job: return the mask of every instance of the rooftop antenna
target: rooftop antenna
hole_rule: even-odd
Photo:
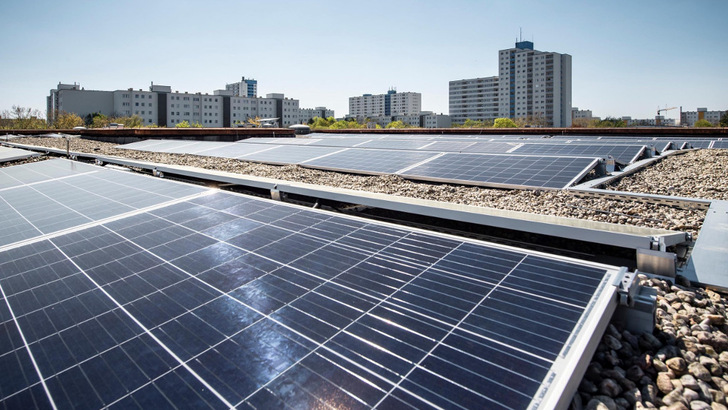
[[[522,27],[519,27],[519,42],[522,42]]]

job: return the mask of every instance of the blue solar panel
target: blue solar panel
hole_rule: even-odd
[[[421,152],[398,150],[376,150],[354,149],[349,149],[327,156],[303,162],[303,165],[311,167],[369,173],[375,173],[388,174],[395,173],[401,170],[433,157],[438,154],[431,152]]]
[[[405,177],[450,182],[473,183],[494,186],[534,187],[551,188],[564,188],[576,182],[595,166],[598,161],[594,158],[570,157],[547,157],[504,155],[470,154],[458,154],[448,153],[401,173]]]
[[[62,160],[52,160],[39,163],[22,165],[4,169],[2,173],[9,178],[5,188],[0,188],[0,210],[7,225],[0,234],[0,246],[16,242],[19,238],[26,239],[45,234],[49,234],[83,224],[107,218],[203,192],[203,188],[147,178],[143,176],[110,170],[86,164]],[[57,179],[51,176],[56,172],[60,175]]]
[[[211,190],[207,195],[185,198],[51,237],[0,249],[0,324],[4,329],[0,352],[1,369],[0,402],[7,407],[128,407],[253,407],[334,405],[346,407],[441,406],[525,408],[548,384],[553,365],[604,285],[611,282],[612,268],[547,257],[470,240],[430,233]],[[137,184],[136,175],[116,173]],[[149,183],[176,184],[144,177]]]
[[[586,156],[607,158],[610,156],[623,163],[628,164],[638,159],[645,149],[644,145],[633,145],[587,144],[540,144],[526,143],[511,152],[517,154],[532,155],[530,154],[547,155],[576,156]]]

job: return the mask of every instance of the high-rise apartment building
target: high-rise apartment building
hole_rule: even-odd
[[[498,117],[517,119],[524,119],[537,124],[556,127],[571,127],[571,55],[534,50],[532,41],[521,41],[516,43],[514,48],[499,51],[498,76],[452,81],[450,83],[450,114],[455,122],[462,122],[466,119],[488,121]],[[495,106],[493,99],[497,99],[497,112]]]
[[[489,77],[469,79],[450,81],[449,88],[449,106],[450,116],[452,121],[461,124],[468,119],[480,121],[491,121],[498,117],[499,103],[499,81],[497,76]]]
[[[409,92],[399,93],[395,90],[390,90],[385,94],[380,94],[376,95],[368,94],[349,98],[349,117],[362,118],[381,116],[410,115],[419,115],[421,108],[421,93]]]
[[[257,80],[251,79],[247,79],[244,77],[242,77],[240,82],[230,83],[232,84],[226,84],[226,90],[232,91],[234,96],[243,97],[257,97]]]

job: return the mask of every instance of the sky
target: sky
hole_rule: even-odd
[[[87,90],[148,89],[151,83],[171,86],[173,91],[210,93],[244,77],[258,80],[258,94],[279,93],[299,100],[301,108],[333,107],[337,118],[348,113],[348,97],[366,94],[381,94],[394,87],[398,92],[421,92],[423,110],[448,114],[448,81],[497,75],[498,50],[512,48],[521,31],[523,40],[534,41],[535,49],[572,55],[572,105],[601,117],[654,118],[658,108],[683,107],[684,111],[728,109],[728,25],[724,24],[728,9],[728,0],[691,2],[672,0],[555,1],[533,0],[508,1],[458,0],[416,1],[240,0],[174,1],[41,0],[4,2],[0,17],[0,113],[16,105],[45,111],[47,95],[59,83],[78,83]],[[667,118],[678,118],[678,109],[665,112]]]

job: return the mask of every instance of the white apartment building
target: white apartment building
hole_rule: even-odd
[[[477,121],[492,121],[498,117],[498,101],[499,81],[497,76],[489,77],[459,80],[450,81],[449,86],[449,109],[451,120],[457,123],[462,123],[469,119]]]
[[[457,123],[465,119],[482,120],[490,120],[496,117],[516,119],[520,118],[536,121],[543,121],[544,125],[556,127],[571,127],[571,55],[534,50],[532,41],[519,41],[514,48],[499,51],[498,76],[454,81],[450,81],[450,98],[451,114]],[[493,100],[497,95],[497,115],[493,118]],[[493,87],[497,81],[497,93],[493,92]]]
[[[421,105],[422,101],[420,93],[412,92],[397,93],[397,90],[390,90],[385,94],[380,94],[376,95],[368,94],[349,98],[349,117],[360,118],[369,118],[379,116],[408,115],[417,115],[421,110]]]
[[[390,115],[419,115],[422,103],[421,93],[412,92],[398,93],[394,93],[390,94]]]
[[[139,116],[145,125],[155,125],[173,127],[182,122],[198,123],[205,127],[229,127],[246,122],[250,118],[279,118],[279,124],[284,127],[299,123],[301,118],[298,99],[285,98],[284,94],[268,94],[265,98],[236,96],[234,90],[216,90],[212,95],[205,93],[172,92],[171,87],[162,85],[151,85],[148,91],[131,89],[111,91],[84,90],[79,84],[59,84],[58,88],[51,90],[47,102],[48,121],[52,123],[60,112],[75,113],[82,117],[98,112],[108,116]]]
[[[698,120],[703,119],[708,121],[715,125],[717,125],[722,117],[727,111],[708,111],[707,108],[697,108],[697,111],[683,111],[681,106],[680,119],[680,124],[684,126],[688,126],[692,127]]]
[[[257,81],[254,79],[247,79],[244,77],[242,77],[240,82],[235,82],[230,84],[226,84],[226,91],[232,91],[234,96],[243,97],[250,97],[252,98],[257,96]]]
[[[452,120],[451,115],[437,114],[430,112],[422,113],[420,120],[420,125],[424,128],[452,128]]]
[[[75,113],[83,118],[90,114],[99,113],[109,116],[115,114],[115,109],[114,96],[113,92],[108,91],[86,90],[82,88],[80,84],[65,84],[59,83],[56,89],[50,90],[50,94],[47,98],[47,121],[52,124],[60,113]]]
[[[407,125],[416,127],[429,128],[449,128],[453,125],[449,115],[439,114],[435,114],[431,111],[427,111],[416,114],[385,116],[376,116],[366,117],[369,121],[371,123],[379,125],[383,127],[394,121],[400,121]]]
[[[305,124],[317,117],[322,118],[327,118],[335,116],[334,111],[325,107],[317,107],[313,108],[300,108],[300,122]]]
[[[669,118],[659,115],[654,118],[640,119],[634,119],[630,116],[622,116],[621,120],[625,122],[626,126],[631,127],[650,126],[648,127],[663,126],[676,126],[676,122],[675,119]]]
[[[581,110],[577,107],[572,107],[572,120],[575,119],[590,119],[594,118],[591,110]]]

